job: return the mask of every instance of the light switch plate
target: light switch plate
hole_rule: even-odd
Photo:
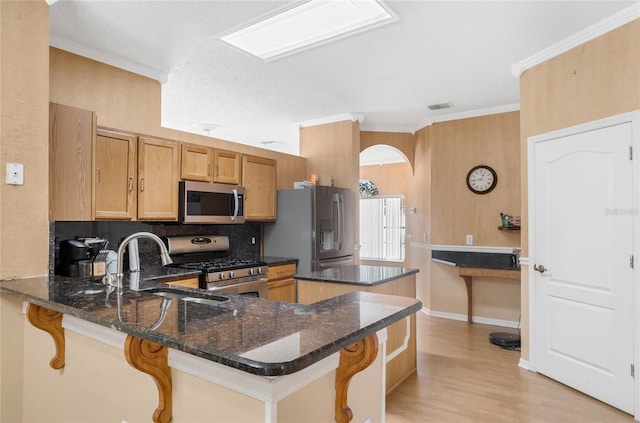
[[[19,163],[7,163],[6,168],[6,184],[15,185],[24,185],[24,168],[23,164]]]

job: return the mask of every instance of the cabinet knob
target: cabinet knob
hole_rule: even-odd
[[[140,181],[140,192],[144,192],[144,178],[141,178]]]

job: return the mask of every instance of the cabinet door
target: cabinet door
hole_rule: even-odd
[[[213,167],[213,150],[209,148],[201,146],[186,144],[182,144],[181,150],[182,154],[181,163],[181,179],[186,180],[190,180],[206,182],[212,182],[213,178],[212,165]]]
[[[268,294],[267,298],[271,300],[290,302],[296,302],[296,297],[295,280],[293,277],[296,272],[296,264],[294,263],[279,265],[269,266],[267,274],[268,280]]]
[[[95,140],[96,116],[93,112],[50,102],[49,159],[49,219],[53,221],[88,221],[93,220],[92,193],[92,153]]]
[[[272,221],[276,219],[276,162],[275,160],[252,156],[243,156],[242,171],[242,185],[246,188],[245,205],[245,216],[246,220],[259,221]]]
[[[176,142],[140,136],[138,142],[138,220],[151,220],[176,221],[178,217],[178,191],[179,169],[179,147]]]
[[[136,136],[131,134],[123,133],[98,128],[95,153],[96,158],[95,171],[95,219],[133,220],[136,218]]]
[[[214,150],[214,173],[213,182],[233,184],[240,184],[241,173],[240,172],[242,156],[238,153],[219,150]]]

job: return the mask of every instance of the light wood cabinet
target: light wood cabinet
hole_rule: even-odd
[[[94,173],[95,179],[94,187],[95,193],[95,219],[134,220],[137,216],[137,198],[136,194],[137,188],[137,137],[132,134],[103,129],[97,129],[97,135],[95,153],[96,160]]]
[[[241,173],[242,155],[238,153],[220,150],[214,150],[214,169],[213,182],[233,184],[240,185]]]
[[[195,278],[191,278],[175,281],[165,282],[166,285],[183,287],[192,288],[199,288],[199,281],[198,277],[193,277]]]
[[[182,144],[181,148],[182,156],[180,177],[184,180],[189,180],[233,184],[240,185],[242,157],[241,154],[233,152],[221,150],[217,150],[202,146],[190,144]]]
[[[277,162],[275,160],[253,156],[244,155],[242,161],[242,184],[246,189],[244,209],[245,207],[245,219],[251,221],[274,221],[276,217]]]
[[[212,168],[213,164],[213,150],[206,147],[188,144],[182,144],[181,149],[182,156],[181,163],[181,179],[186,180],[191,180],[205,182],[212,182],[213,178]]]
[[[417,367],[416,344],[416,316],[413,314],[407,318],[394,323],[387,327],[387,342],[386,349],[387,353],[386,372],[386,393],[391,392],[415,372]],[[362,286],[338,283],[307,280],[301,279],[297,280],[297,301],[302,304],[310,304],[354,291],[361,291],[414,298],[416,297],[415,275],[411,275],[373,286]]]
[[[178,217],[178,187],[179,153],[178,144],[174,141],[158,139],[100,128],[98,132],[95,151],[95,213],[95,219],[176,221]]]
[[[296,302],[296,297],[295,280],[293,277],[296,272],[296,264],[294,263],[288,264],[270,266],[267,273],[268,281],[268,291],[267,298],[270,300],[289,302]]]
[[[179,143],[173,141],[140,136],[138,142],[138,220],[151,220],[174,221],[178,220],[178,189],[180,157]]]
[[[59,104],[50,103],[49,126],[49,219],[53,221],[88,221],[93,220],[93,192],[92,187],[93,151],[96,133],[96,116],[93,112]]]

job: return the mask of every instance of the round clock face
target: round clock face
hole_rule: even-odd
[[[497,183],[497,174],[491,167],[484,165],[480,165],[472,168],[467,175],[467,187],[473,192],[479,194],[485,194],[494,189]]]

